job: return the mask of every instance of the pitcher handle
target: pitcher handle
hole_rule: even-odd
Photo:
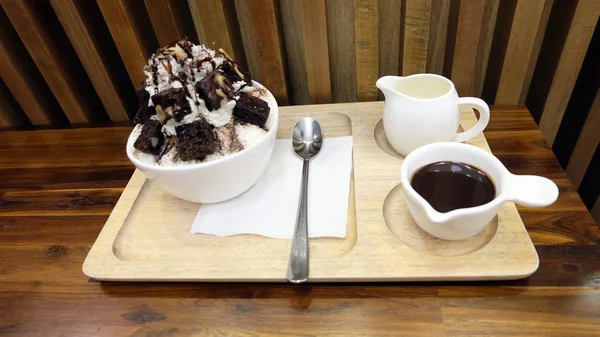
[[[517,204],[528,207],[545,207],[551,205],[557,200],[559,193],[557,185],[551,180],[544,177],[532,175],[518,175],[510,174],[507,180],[506,191],[507,199]]]
[[[473,97],[462,97],[458,99],[458,104],[459,108],[473,108],[479,111],[480,117],[476,125],[470,129],[466,131],[457,134],[454,141],[459,142],[464,142],[471,139],[477,135],[484,130],[487,126],[489,122],[490,117],[490,113],[489,106],[481,99]]]

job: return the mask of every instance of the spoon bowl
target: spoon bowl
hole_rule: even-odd
[[[296,154],[303,159],[310,159],[318,154],[321,148],[323,139],[320,124],[314,118],[306,117],[297,122],[293,130],[292,144]]]
[[[320,124],[314,118],[306,117],[297,122],[293,130],[292,143],[295,153],[303,159],[302,182],[297,217],[291,251],[287,277],[288,281],[296,284],[305,282],[308,277],[309,268],[308,245],[307,201],[308,189],[309,167],[310,159],[314,158],[319,152],[321,148],[323,140]]]

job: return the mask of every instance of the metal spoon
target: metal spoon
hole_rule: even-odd
[[[307,280],[309,271],[308,244],[307,203],[309,168],[310,159],[316,156],[319,152],[321,148],[323,139],[320,125],[314,118],[306,117],[297,122],[293,130],[292,144],[295,152],[303,161],[302,182],[297,217],[288,269],[287,280],[292,283],[302,283]]]

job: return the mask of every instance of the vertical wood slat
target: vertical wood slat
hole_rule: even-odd
[[[497,12],[499,1],[495,0],[482,1],[476,0],[461,0],[459,10],[458,21],[452,65],[452,81],[453,81],[460,96],[479,96],[481,92],[491,45],[492,34]]]
[[[590,164],[595,151],[600,143],[600,88],[596,94],[595,98],[580,134],[567,166],[566,171],[574,187],[578,189]]]
[[[403,30],[404,34],[403,42],[404,40],[402,63],[402,72],[403,76],[425,72],[427,63],[429,33],[431,10],[432,5],[431,0],[406,0],[404,28]]]
[[[354,13],[354,3],[350,1],[327,0],[326,4],[329,53],[329,59],[331,75],[332,97],[334,102],[355,102],[357,98],[356,66]]]
[[[244,13],[241,15],[236,15],[239,22],[241,36],[243,44],[244,52],[248,68],[254,79],[258,79],[262,78],[261,67],[259,60],[259,58],[255,56],[258,55],[258,49],[254,41],[255,41],[254,32],[252,28],[253,25],[251,17],[249,14],[250,12],[249,1],[238,1],[236,4],[236,9],[238,13]],[[197,25],[197,30],[200,39],[200,32]]]
[[[322,104],[332,102],[331,93],[329,60],[325,0],[285,0],[280,2],[286,47],[290,73],[290,82],[292,90],[294,104],[307,104],[311,103]]]
[[[354,11],[356,66],[357,98],[358,101],[372,101],[377,99],[378,91],[374,84],[378,78],[379,72],[378,68],[379,64],[378,59],[379,46],[378,39],[379,35],[378,28],[378,0],[354,0]]]
[[[600,14],[600,1],[594,0],[579,0],[561,53],[559,61],[542,113],[539,126],[546,139],[551,147],[555,139],[582,64]]]
[[[494,34],[500,2],[500,0],[487,0],[484,15],[484,20],[482,33],[481,44],[478,49],[476,68],[481,70],[475,78],[475,90],[476,96],[481,96],[487,72],[487,70]]]
[[[80,7],[80,3],[76,0],[51,0],[51,4],[88,75],[100,99],[112,121],[125,121],[129,120],[124,104],[120,97],[115,86],[116,79],[112,77],[108,71],[108,64],[99,51],[103,48],[93,37],[91,23],[84,17]]]
[[[427,64],[426,71],[430,73],[442,74],[443,72],[446,42],[448,27],[448,23],[450,8],[450,0],[434,0],[431,4],[431,12],[429,33],[427,53]]]
[[[181,19],[179,18],[175,9],[175,2],[179,0],[144,0],[153,27],[161,46],[164,46],[183,37],[185,34],[185,30]]]
[[[11,94],[7,87],[0,80],[0,129],[5,128],[16,128],[24,125],[26,121],[23,117],[19,107],[17,103],[12,99]]]
[[[8,99],[5,97],[4,92],[0,91],[0,128],[14,127],[15,123],[15,122],[11,112],[12,108],[13,108],[10,103]]]
[[[400,74],[401,47],[402,31],[402,0],[379,0],[379,7],[379,76],[396,75]]]
[[[145,81],[145,76],[143,72],[143,68],[146,64],[147,60],[151,54],[149,46],[147,46],[139,27],[135,23],[134,17],[127,5],[125,0],[96,0],[99,6],[105,21],[107,25],[132,82],[134,86],[138,86]]]
[[[539,52],[548,20],[551,1],[543,0],[519,0],[516,7],[509,39],[502,68],[496,97],[495,104],[507,104],[514,105],[524,103],[524,98],[527,91],[528,87]]]
[[[596,201],[594,206],[591,211],[592,216],[598,225],[599,223],[600,225],[600,196],[599,196]]]
[[[10,20],[47,83],[71,123],[77,124],[93,122],[94,117],[86,99],[86,96],[70,71],[69,66],[62,56],[62,52],[53,44],[46,27],[44,27],[42,22],[31,3],[14,0],[1,0],[0,2]]]
[[[300,12],[301,16],[304,48],[305,56],[307,64],[307,75],[310,103],[323,104],[332,102],[331,92],[330,71],[329,63],[323,61],[329,59],[329,54],[327,36],[327,28],[325,0],[304,0],[300,2]]]
[[[519,104],[524,104],[529,90],[533,75],[540,52],[546,31],[551,12],[551,10],[555,0],[545,0],[545,3],[541,18],[539,22],[539,26],[537,31],[537,35],[535,39],[535,42],[532,48],[531,56],[528,64],[523,83],[523,87],[521,91],[521,95],[518,100]]]
[[[283,51],[278,29],[277,16],[274,0],[241,0],[236,2],[236,7],[244,46],[249,67],[254,77],[271,91],[280,105],[288,105],[287,87],[284,68],[282,51]]]
[[[300,7],[299,0],[281,0],[280,3],[281,14],[288,65],[290,82],[291,96],[291,104],[309,104],[310,100],[307,84],[308,81],[306,55],[304,50],[303,33],[301,28],[302,22],[299,7]]]
[[[233,0],[188,0],[188,2],[198,37],[199,41],[211,48],[222,48],[232,56],[239,63],[245,66],[246,62],[242,43],[242,39],[239,31],[238,22],[235,11],[235,5]],[[205,9],[210,7],[210,11]]]
[[[33,125],[44,126],[52,124],[53,118],[51,109],[44,95],[41,91],[38,85],[39,80],[43,81],[39,75],[34,77],[31,65],[25,63],[23,57],[15,50],[13,38],[19,38],[11,34],[8,20],[3,20],[0,23],[0,75],[3,79],[6,85]]]

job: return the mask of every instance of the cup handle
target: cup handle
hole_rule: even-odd
[[[545,207],[551,205],[557,200],[559,193],[557,185],[551,180],[544,177],[532,175],[516,175],[510,174],[510,177],[506,186],[506,192],[509,200],[517,204],[528,207]]]
[[[490,113],[489,106],[481,99],[473,97],[462,97],[457,100],[459,108],[473,108],[479,110],[480,117],[476,125],[470,129],[466,131],[457,134],[454,141],[459,142],[464,142],[471,139],[483,131],[487,126],[489,122],[490,117]]]

